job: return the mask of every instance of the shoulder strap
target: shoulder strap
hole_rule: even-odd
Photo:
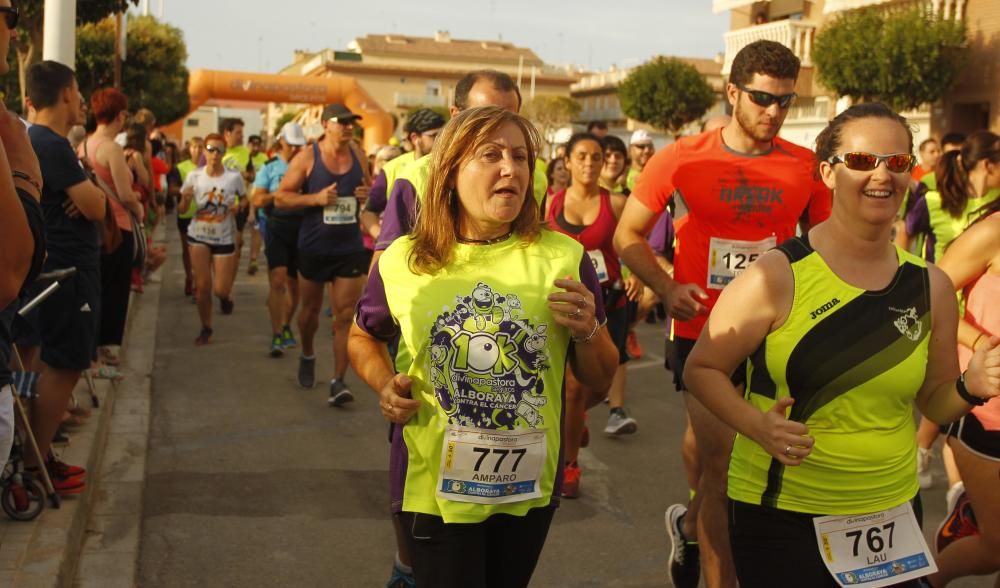
[[[790,263],[794,263],[803,259],[814,251],[809,244],[807,236],[805,238],[801,237],[794,237],[782,243],[775,248],[782,252],[788,259]]]

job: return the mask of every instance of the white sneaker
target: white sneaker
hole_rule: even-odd
[[[959,481],[949,488],[946,494],[946,513],[950,513],[954,510],[956,502],[965,490],[964,482]]]
[[[917,460],[917,472],[919,485],[921,489],[927,489],[931,487],[933,483],[933,478],[930,466],[933,455],[931,449],[927,449],[918,447]]]

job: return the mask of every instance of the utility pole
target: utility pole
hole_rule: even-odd
[[[75,30],[76,16],[76,2],[68,2],[61,0],[45,0],[43,28],[43,59],[55,61],[75,69],[76,34]]]

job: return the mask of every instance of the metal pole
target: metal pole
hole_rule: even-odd
[[[121,89],[121,81],[122,67],[121,50],[122,34],[121,36],[122,22],[122,17],[121,13],[114,14],[115,22],[115,34],[113,68],[114,88]]]
[[[67,2],[63,0],[45,0],[43,28],[43,59],[59,62],[71,68],[75,68],[75,46],[76,2]]]

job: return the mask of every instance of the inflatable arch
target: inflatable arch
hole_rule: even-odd
[[[362,116],[358,124],[364,129],[365,148],[387,143],[393,131],[393,122],[391,117],[354,79],[342,76],[318,77],[207,70],[190,71],[189,88],[188,87],[191,113],[210,100],[318,104],[343,103],[352,111]],[[182,126],[189,115],[163,128],[168,134],[178,137],[182,136]]]

